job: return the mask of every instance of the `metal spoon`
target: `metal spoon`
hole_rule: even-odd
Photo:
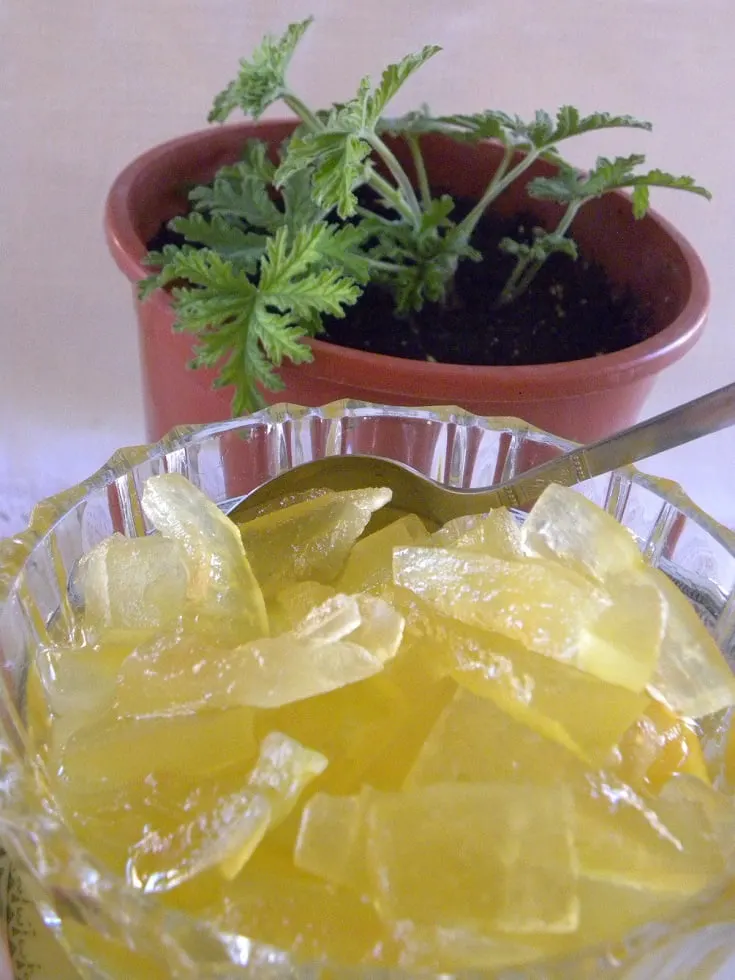
[[[339,490],[386,486],[393,490],[392,507],[415,513],[440,525],[458,516],[487,512],[499,506],[519,508],[534,502],[549,483],[569,486],[684,444],[735,424],[735,383],[726,386],[597,442],[580,447],[490,488],[460,489],[441,485],[407,465],[386,458],[364,455],[342,455],[325,457],[290,469],[260,485],[230,512],[231,518],[242,523],[270,501],[310,489],[325,488]]]

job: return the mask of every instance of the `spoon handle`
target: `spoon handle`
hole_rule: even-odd
[[[499,504],[512,507],[521,507],[535,501],[547,485],[554,483],[570,486],[601,474],[658,454],[735,424],[735,382],[723,387],[597,442],[580,447],[494,487],[493,491],[499,495]]]

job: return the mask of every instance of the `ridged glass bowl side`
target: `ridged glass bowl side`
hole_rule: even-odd
[[[482,419],[453,408],[403,409],[341,401],[317,410],[281,404],[244,419],[205,426],[179,428],[155,446],[122,449],[90,480],[37,506],[26,533],[0,543],[0,651],[4,681],[0,694],[0,836],[18,858],[46,923],[57,933],[84,977],[301,977],[315,976],[321,968],[292,964],[289,954],[240,937],[219,934],[205,924],[162,908],[154,899],[144,898],[104,871],[79,847],[58,816],[43,773],[29,750],[26,684],[29,667],[40,644],[63,641],[71,629],[75,605],[74,573],[79,557],[114,530],[133,536],[148,532],[139,499],[147,477],[164,472],[182,472],[225,509],[266,479],[298,464],[327,455],[366,453],[400,459],[440,482],[459,487],[486,486],[520,473],[569,449],[572,445],[513,419]],[[727,655],[735,659],[735,536],[699,510],[676,485],[628,470],[589,481],[579,489],[633,530],[648,561],[666,571],[691,598]],[[727,958],[735,955],[735,891],[713,897],[706,908],[693,907],[675,922],[648,928],[613,948],[589,950],[569,960],[497,975],[538,980],[584,980],[607,977],[645,978],[715,977]],[[360,971],[335,971],[344,976]]]

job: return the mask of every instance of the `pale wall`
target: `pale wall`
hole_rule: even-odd
[[[697,350],[661,380],[648,408],[657,411],[732,379],[735,350],[732,228],[735,211],[733,156],[735,4],[728,0],[483,0],[375,0],[351,3],[334,0],[116,0],[0,0],[0,337],[0,535],[19,526],[33,500],[84,477],[120,445],[141,440],[142,428],[135,334],[128,286],[107,257],[101,231],[102,202],[113,176],[131,157],[155,142],[202,126],[212,97],[262,33],[313,12],[318,19],[294,66],[293,85],[317,103],[350,95],[361,73],[377,73],[383,64],[428,41],[439,41],[447,49],[398,100],[397,111],[423,99],[439,110],[474,110],[493,105],[521,112],[565,102],[646,116],[657,124],[653,137],[620,135],[577,145],[578,160],[585,162],[598,150],[625,152],[644,145],[653,164],[695,175],[716,193],[714,205],[662,191],[654,202],[696,242],[711,273],[714,295],[710,332]],[[732,487],[735,432],[673,454],[656,468],[679,480],[718,517],[735,524],[735,497]]]

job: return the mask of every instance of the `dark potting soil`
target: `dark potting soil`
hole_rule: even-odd
[[[344,319],[324,318],[325,332],[319,339],[353,349],[405,358],[468,365],[527,365],[570,361],[615,352],[639,342],[652,334],[650,314],[635,297],[613,285],[602,268],[580,256],[576,261],[561,253],[550,257],[525,293],[506,306],[494,304],[510,274],[515,260],[497,247],[504,236],[531,241],[534,218],[526,214],[507,219],[489,211],[476,228],[471,244],[483,254],[482,262],[462,261],[457,271],[453,293],[447,304],[427,304],[421,311],[399,319],[394,315],[392,295],[372,283]],[[167,243],[179,244],[184,240],[164,226],[148,246],[157,250]],[[458,201],[453,217],[457,218],[470,209],[472,202]]]

